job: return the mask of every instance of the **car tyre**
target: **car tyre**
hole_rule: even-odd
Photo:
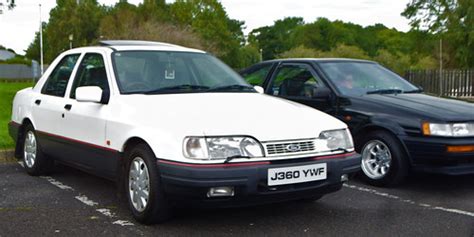
[[[31,124],[27,124],[25,128],[24,133],[22,144],[23,145],[22,150],[22,159],[24,167],[26,171],[29,175],[36,176],[44,175],[48,174],[53,170],[54,166],[54,161],[43,153],[40,145],[38,141],[36,133],[34,128]]]
[[[368,184],[376,186],[393,186],[402,183],[407,176],[409,167],[406,152],[398,140],[391,134],[385,131],[374,131],[363,137],[359,143],[359,152],[362,156],[361,167],[361,177]]]
[[[150,147],[145,144],[139,144],[126,153],[127,162],[125,172],[125,189],[127,200],[133,216],[138,222],[145,224],[153,224],[162,222],[168,220],[171,215],[171,208],[164,192],[162,183],[161,182],[159,169],[156,162],[156,158]]]

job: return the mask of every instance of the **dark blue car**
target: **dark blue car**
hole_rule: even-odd
[[[427,95],[418,87],[375,62],[349,59],[285,59],[262,62],[240,72],[250,84],[263,86],[265,93],[298,102],[326,112],[347,123],[353,135],[357,151],[362,154],[362,171],[364,179],[373,185],[384,186],[400,183],[411,170],[453,175],[474,174],[474,104],[466,102]]]

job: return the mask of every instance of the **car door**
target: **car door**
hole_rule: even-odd
[[[78,60],[81,54],[71,54],[63,57],[53,70],[42,87],[40,93],[37,93],[33,99],[32,116],[35,127],[41,148],[45,153],[56,158],[61,158],[62,155],[63,145],[61,137],[63,135],[62,131],[62,120],[64,109],[65,96],[68,83]]]
[[[309,64],[301,63],[281,63],[273,73],[271,78],[267,85],[266,92],[268,94],[280,97],[301,103],[325,112],[330,113],[333,109],[329,100],[329,95],[332,93],[327,86]]]
[[[109,78],[107,74],[104,57],[100,52],[89,52],[84,55],[79,65],[72,84],[70,87],[68,97],[62,106],[67,108],[63,123],[63,130],[66,136],[75,140],[68,142],[68,156],[71,161],[85,169],[102,176],[111,177],[115,174],[116,164],[118,156],[118,152],[108,148],[110,144],[106,138],[106,123],[109,112],[108,100],[101,103],[87,102],[81,102],[76,100],[76,91],[77,87],[92,86],[100,87],[105,95],[110,95]]]

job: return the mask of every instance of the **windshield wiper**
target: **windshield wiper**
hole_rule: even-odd
[[[397,89],[378,89],[380,90],[369,91],[365,94],[396,94],[403,93],[403,90]]]
[[[160,88],[159,89],[142,92],[144,94],[155,94],[163,92],[169,92],[177,90],[206,90],[210,88],[206,86],[195,85],[185,84],[182,85],[172,86]]]
[[[249,156],[245,156],[235,155],[236,156],[231,156],[226,158],[224,162],[224,164],[228,163],[232,160],[238,158],[243,158],[250,159],[250,158]]]
[[[208,90],[206,91],[209,92],[215,92],[233,90],[251,91],[255,91],[253,87],[246,85],[242,85],[236,84],[234,85],[230,85],[215,87]]]
[[[402,93],[421,93],[424,91],[421,89],[414,89],[416,90],[405,91]]]

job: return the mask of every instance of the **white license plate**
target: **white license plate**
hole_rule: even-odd
[[[289,167],[281,168],[268,169],[268,185],[271,186],[289,184],[300,183],[321,180],[327,179],[327,166],[325,162],[321,164],[314,164],[310,165]]]

